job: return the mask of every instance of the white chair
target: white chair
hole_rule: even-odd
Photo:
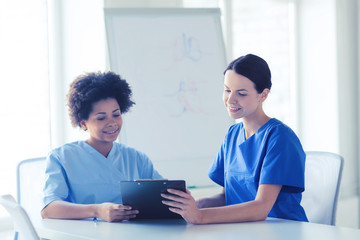
[[[17,166],[17,191],[18,203],[24,208],[32,222],[36,221],[41,219],[41,215],[43,190],[45,178],[45,163],[46,157],[41,157],[37,158],[33,158],[24,160],[20,162]],[[20,232],[15,234],[15,240],[21,240],[26,239],[24,235]]]
[[[27,212],[29,216],[32,220],[41,218],[40,212],[42,208],[42,193],[44,185],[45,177],[45,163],[46,157],[38,157],[40,158],[35,158],[24,160],[19,163],[17,167],[17,190],[18,202]]]
[[[0,196],[0,202],[5,208],[8,212],[13,220],[13,221],[16,226],[17,231],[19,231],[25,239],[30,240],[38,240],[40,239],[36,232],[34,227],[29,217],[26,212],[15,200],[12,195],[4,195]]]
[[[338,197],[343,164],[343,157],[337,154],[327,152],[309,151],[306,152],[305,175],[305,190],[303,194],[301,203],[307,215],[309,222],[316,223],[335,225],[335,217]]]

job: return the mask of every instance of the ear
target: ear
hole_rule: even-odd
[[[87,128],[85,120],[81,120],[80,123],[81,128],[85,131],[87,130]]]
[[[261,94],[260,92],[259,100],[262,102],[264,102],[267,98],[270,92],[271,91],[267,88],[265,88]]]

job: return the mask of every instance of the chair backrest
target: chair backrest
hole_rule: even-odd
[[[309,222],[333,225],[335,225],[335,217],[341,177],[343,165],[343,157],[335,153],[312,151],[306,152],[305,175],[305,190],[303,194],[301,203],[307,215]]]
[[[26,212],[15,200],[12,195],[4,195],[0,196],[0,202],[5,208],[8,212],[13,220],[15,225],[17,226],[17,231],[19,231],[25,239],[32,240],[38,240],[40,239],[36,232],[36,231],[29,217]]]
[[[42,218],[40,212],[42,208],[42,195],[43,190],[45,174],[45,163],[46,157],[41,157],[39,158],[35,158],[24,160],[19,163],[17,167],[17,190],[18,202],[27,212],[32,221]]]

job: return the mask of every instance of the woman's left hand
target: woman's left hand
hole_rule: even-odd
[[[195,224],[201,224],[202,216],[201,210],[200,210],[196,207],[196,203],[189,190],[187,188],[185,192],[178,190],[173,189],[169,189],[167,190],[169,194],[164,193],[160,195],[167,200],[163,200],[162,203],[169,206],[169,210],[180,215],[188,222]]]

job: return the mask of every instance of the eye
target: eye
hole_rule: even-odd
[[[98,121],[102,121],[105,120],[105,117],[101,117],[97,118]]]
[[[242,97],[247,96],[247,94],[238,93],[238,95]]]
[[[113,114],[113,117],[116,118],[120,117],[122,115],[120,114]]]

